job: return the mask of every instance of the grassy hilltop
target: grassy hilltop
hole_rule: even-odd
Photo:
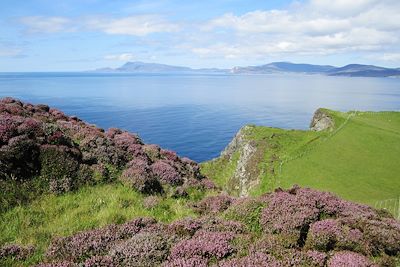
[[[286,130],[259,126],[247,126],[240,133],[241,144],[249,144],[254,147],[253,152],[245,167],[245,171],[256,177],[250,184],[250,194],[258,195],[278,187],[290,187],[294,184],[333,192],[346,199],[372,205],[378,201],[400,197],[400,112],[340,112],[323,110],[333,121],[333,126],[323,131]],[[237,178],[235,181],[235,172],[243,149],[237,146],[236,150],[215,160],[202,164],[203,172],[229,191],[237,193]]]

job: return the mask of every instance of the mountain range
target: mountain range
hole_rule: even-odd
[[[200,74],[264,74],[291,73],[316,74],[334,76],[365,77],[400,77],[400,68],[387,68],[373,65],[351,64],[341,67],[337,67],[329,65],[324,65],[302,64],[287,62],[274,62],[263,65],[242,67],[234,67],[230,69],[205,68],[201,69],[195,69],[187,67],[162,64],[138,62],[128,62],[117,68],[104,68],[95,70],[95,72],[118,73],[160,73],[191,74],[195,73]]]

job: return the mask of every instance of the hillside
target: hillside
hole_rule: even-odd
[[[234,67],[230,72],[237,74],[260,74],[283,73],[292,73],[315,74],[319,74],[333,76],[365,77],[394,77],[400,75],[399,69],[391,68],[387,68],[371,65],[353,64],[349,64],[345,66],[341,67],[336,67],[328,65],[296,64],[298,63],[284,62],[273,62],[268,64],[256,66],[240,67]]]
[[[235,138],[219,158],[203,164],[202,169],[205,174],[212,178],[229,192],[241,195],[257,195],[280,186],[288,188],[294,184],[333,192],[346,199],[372,205],[379,201],[400,197],[400,166],[397,161],[400,156],[400,112],[350,112],[344,113],[327,110],[319,110],[318,114],[323,114],[332,121],[330,128],[322,131],[315,131],[287,130],[257,126],[247,126],[241,129]],[[324,115],[318,119],[323,122]]]
[[[296,186],[287,190],[277,189],[255,197],[236,197],[226,194],[201,172],[198,164],[155,145],[144,144],[137,135],[117,129],[104,130],[44,105],[34,105],[10,98],[0,99],[0,201],[0,266],[75,267],[112,267],[135,266],[192,267],[198,266],[249,267],[285,266],[330,267],[353,266],[365,267],[380,266],[396,266],[400,261],[400,223],[388,212],[343,200],[333,194]],[[328,136],[327,132],[309,132],[308,136],[298,130],[286,137],[289,153],[309,142],[308,137]],[[334,122],[321,110],[315,117],[313,128],[335,127],[345,120],[338,113]],[[241,134],[224,153],[238,155],[237,149],[242,146]],[[265,140],[265,132],[257,130],[251,140]],[[279,139],[283,129],[268,138]],[[254,127],[245,127],[243,132],[249,133]],[[376,126],[387,130],[387,125],[383,123]],[[233,166],[226,166],[228,173]],[[257,143],[250,142],[251,148]],[[393,133],[397,130],[389,127]]]

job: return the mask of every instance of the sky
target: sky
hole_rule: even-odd
[[[298,63],[325,64],[340,66],[352,63],[369,64],[391,67],[400,67],[400,0],[312,0],[304,1],[282,0],[203,0],[199,1],[157,0],[148,1],[138,0],[56,0],[0,0],[0,72],[39,71],[79,71],[107,67],[117,67],[128,61],[152,62],[201,68],[207,67],[230,68],[236,66],[260,65],[275,61],[288,61]]]

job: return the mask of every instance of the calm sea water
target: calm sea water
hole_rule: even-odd
[[[58,108],[70,115],[76,115],[87,121],[103,128],[116,127],[138,133],[145,142],[159,144],[163,147],[177,151],[182,156],[187,156],[198,161],[204,161],[218,156],[220,152],[229,142],[240,127],[246,124],[254,124],[285,128],[307,129],[313,113],[319,106],[342,111],[353,110],[400,110],[400,79],[380,78],[360,78],[332,77],[313,75],[176,75],[129,75],[74,73],[0,73],[0,97],[10,96],[34,103],[45,103]]]

